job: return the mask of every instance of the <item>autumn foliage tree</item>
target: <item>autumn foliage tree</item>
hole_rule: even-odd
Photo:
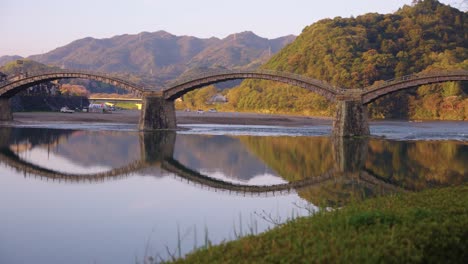
[[[83,86],[79,85],[66,84],[62,84],[60,87],[60,92],[62,95],[69,96],[89,96],[90,92]]]

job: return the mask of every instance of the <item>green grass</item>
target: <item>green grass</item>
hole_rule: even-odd
[[[468,263],[468,185],[430,190],[418,193],[401,194],[378,198],[350,205],[332,212],[322,212],[310,217],[299,218],[260,235],[247,237],[197,251],[175,262],[202,263]]]

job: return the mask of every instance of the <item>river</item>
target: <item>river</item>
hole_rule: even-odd
[[[393,193],[421,191],[425,189],[466,183],[468,179],[468,122],[419,122],[384,121],[371,123],[372,138],[350,140],[329,138],[330,126],[296,127],[222,125],[184,125],[187,130],[172,132],[144,133],[136,131],[132,125],[118,124],[42,124],[0,128],[0,263],[142,263],[150,258],[167,259],[185,254],[195,248],[234,239],[247,234],[257,234],[295,217],[312,214],[320,208],[329,209],[342,207],[351,202]]]

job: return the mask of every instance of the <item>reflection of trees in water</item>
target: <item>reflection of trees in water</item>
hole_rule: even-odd
[[[3,145],[12,145],[13,150],[19,152],[26,151],[35,148],[45,149],[49,152],[67,159],[81,166],[103,166],[115,168],[140,158],[139,143],[138,133],[118,131],[86,131],[59,129],[33,128],[1,128],[0,133],[8,135],[8,139]]]
[[[246,145],[250,151],[287,181],[294,181],[303,179],[307,177],[317,176],[327,172],[334,167],[334,163],[332,150],[332,143],[328,137],[292,137],[288,136],[270,137],[239,136],[240,141]]]
[[[312,203],[320,206],[335,207],[340,207],[347,204],[352,201],[360,201],[370,197],[375,197],[395,192],[395,189],[390,189],[380,188],[378,185],[370,186],[362,184],[362,180],[357,174],[355,177],[349,176],[335,176],[335,178],[316,186],[312,186],[301,189],[298,193],[302,198]]]
[[[362,197],[363,195],[376,194],[379,190],[372,190],[366,185],[359,185],[359,175],[351,175],[340,172],[342,165],[336,163],[348,163],[349,160],[357,162],[360,160],[352,157],[364,155],[353,152],[354,156],[349,158],[350,151],[347,149],[349,142],[345,142],[338,146],[339,150],[335,150],[334,142],[328,137],[291,137],[287,136],[273,137],[261,137],[241,136],[240,139],[251,151],[287,181],[298,181],[307,178],[319,177],[324,174],[330,171],[334,170],[334,177],[319,184],[299,189],[298,194],[303,198],[314,204],[324,204],[327,206],[339,206],[357,196]],[[359,167],[359,164],[349,164],[349,168]],[[340,153],[349,157],[336,157]]]
[[[468,166],[465,164],[468,159],[468,144],[456,141],[401,141],[371,140],[369,143],[369,149],[368,158],[365,165],[366,170],[371,172],[386,180],[404,187],[411,190],[420,190],[434,186],[440,186],[457,185],[468,181]]]
[[[76,131],[72,130],[61,129],[61,130],[56,129],[34,128],[22,128],[4,127],[0,129],[0,146],[7,146],[15,144],[22,144],[27,145],[31,147],[44,145],[53,146],[57,145],[65,140]]]
[[[468,158],[468,145],[459,142],[395,141],[372,139],[348,139],[332,140],[326,137],[239,137],[247,147],[282,177],[289,181],[295,181],[310,177],[316,177],[331,169],[335,168],[335,177],[321,184],[304,188],[298,191],[300,196],[315,204],[324,204],[328,206],[340,206],[352,200],[361,200],[371,196],[380,195],[395,191],[395,189],[385,187],[386,183],[409,190],[420,190],[434,186],[443,186],[467,182],[467,167],[465,163]]]

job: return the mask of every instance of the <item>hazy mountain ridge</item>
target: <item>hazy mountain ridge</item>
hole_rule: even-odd
[[[6,55],[4,56],[0,56],[0,67],[1,67],[7,64],[12,61],[19,60],[17,59],[22,59],[23,57],[17,55],[9,56],[11,55]]]
[[[229,68],[245,67],[250,68],[258,66],[267,61],[270,57],[281,49],[281,48],[290,43],[295,39],[295,36],[291,35],[269,40],[269,39],[259,37],[252,32],[246,30],[246,32],[230,35],[216,43],[216,45],[211,45],[201,52],[192,58],[188,65],[195,67],[200,67],[221,66]]]
[[[191,36],[177,36],[164,31],[144,32],[133,35],[120,35],[104,39],[97,39],[89,37],[73,41],[69,44],[43,54],[30,56],[28,58],[42,63],[59,67],[128,74],[138,75],[148,81],[159,84],[173,80],[186,71],[198,67],[205,67],[250,68],[257,67],[268,60],[273,54],[294,40],[295,36],[291,35],[274,39],[268,39],[260,37],[251,32],[244,32],[233,34],[223,39],[215,38],[199,38]]]

